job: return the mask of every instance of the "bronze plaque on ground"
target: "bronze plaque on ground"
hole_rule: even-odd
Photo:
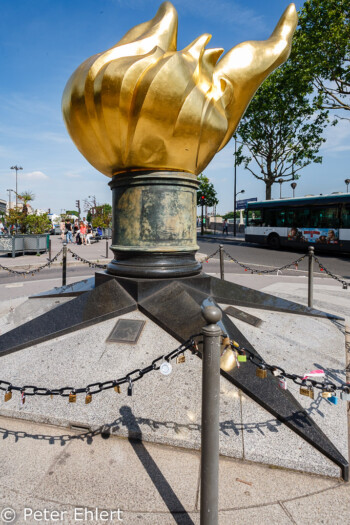
[[[254,316],[232,306],[230,306],[225,309],[225,313],[237,319],[245,322],[256,327],[258,327],[262,322],[262,320]]]
[[[135,344],[138,340],[142,330],[145,324],[145,321],[136,320],[128,319],[119,319],[107,339],[107,342],[117,342],[122,343]]]

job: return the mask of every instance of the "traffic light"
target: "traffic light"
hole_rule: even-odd
[[[202,206],[205,202],[205,197],[203,194],[201,197],[201,204]]]
[[[80,200],[76,200],[76,209],[77,207],[79,211],[80,208]]]

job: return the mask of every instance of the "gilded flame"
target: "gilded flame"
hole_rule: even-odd
[[[223,148],[230,139],[256,90],[268,75],[288,58],[293,34],[297,23],[297,16],[294,4],[289,5],[269,39],[265,41],[250,41],[237,45],[218,62],[224,49],[205,49],[212,35],[203,34],[182,51],[176,51],[177,29],[177,13],[171,2],[164,2],[153,19],[133,28],[111,49],[91,57],[78,67],[69,80],[64,91],[62,105],[65,122],[71,137],[78,149],[95,168],[110,177],[119,172],[137,170],[160,170],[183,171],[198,174],[207,166],[217,151]]]

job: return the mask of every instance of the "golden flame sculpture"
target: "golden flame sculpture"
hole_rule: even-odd
[[[197,175],[206,167],[216,153],[229,141],[254,93],[266,77],[289,57],[293,33],[297,23],[297,16],[294,4],[288,6],[269,39],[265,41],[250,41],[237,45],[218,62],[224,49],[204,49],[212,36],[205,33],[180,52],[176,50],[177,30],[177,13],[171,2],[164,2],[153,19],[133,28],[112,48],[105,52],[92,56],[79,66],[67,83],[63,96],[63,115],[71,137],[78,149],[95,168],[110,177],[122,172],[141,170],[185,171]]]

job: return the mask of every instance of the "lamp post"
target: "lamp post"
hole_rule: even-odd
[[[15,165],[16,166],[13,166],[9,169],[14,169],[16,172],[16,192],[15,190],[16,196],[16,209],[18,205],[18,198],[17,194],[18,190],[17,181],[17,173],[19,170],[23,170],[23,168],[19,166]]]
[[[236,236],[236,214],[237,200],[237,196],[240,194],[246,193],[244,189],[236,193],[235,194],[234,211],[234,226],[233,228],[234,236]]]
[[[345,179],[345,181],[344,181],[346,185],[346,189],[347,187],[346,191],[348,194],[348,186],[350,182],[350,179]]]
[[[5,190],[9,193],[9,212],[11,208],[11,192],[14,190],[10,189]]]
[[[293,190],[293,199],[295,196],[295,189],[297,185],[298,184],[294,182],[290,184],[292,185],[291,186]]]
[[[279,180],[278,178],[278,181],[280,185],[280,199],[282,199],[282,185],[284,181],[281,177]]]

